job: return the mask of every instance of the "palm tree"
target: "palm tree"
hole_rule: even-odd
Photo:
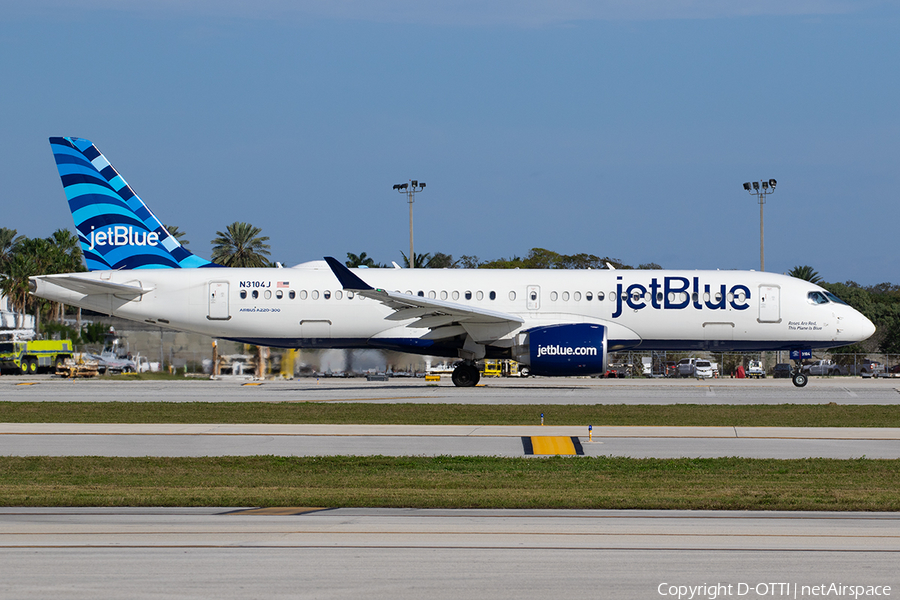
[[[4,228],[0,228],[0,272],[3,272],[3,267],[10,259],[14,249],[22,239],[22,236],[17,236],[17,230],[3,227]]]
[[[189,245],[189,241],[185,237],[186,233],[179,230],[178,226],[171,226],[166,224],[164,227],[169,233],[181,246],[185,246]]]
[[[235,222],[226,227],[226,232],[217,231],[217,238],[211,241],[213,245],[212,261],[227,267],[245,268],[256,267],[267,267],[272,266],[265,257],[270,254],[269,250],[270,246],[265,243],[270,238],[266,236],[259,236],[261,229],[244,222]]]
[[[811,266],[805,265],[803,266],[796,266],[788,272],[788,275],[800,279],[808,281],[815,284],[821,282],[822,280],[818,273]]]
[[[345,265],[350,268],[356,268],[362,266],[373,268],[377,268],[378,266],[372,258],[367,256],[366,251],[358,255],[348,252],[347,255],[348,260],[345,261]]]
[[[422,254],[414,254],[413,260],[414,264],[414,268],[422,268],[426,267],[431,257],[431,253],[424,253]],[[401,254],[404,259],[404,264],[406,267],[410,267],[410,262],[409,258],[401,250]]]

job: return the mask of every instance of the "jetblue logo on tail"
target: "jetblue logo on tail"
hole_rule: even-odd
[[[128,269],[214,267],[218,266],[187,251],[168,232],[162,224],[103,155],[90,141],[73,137],[50,138],[51,147],[79,236],[86,266],[92,271]]]
[[[106,230],[96,231],[92,228],[89,238],[89,249],[94,250],[96,246],[101,246],[105,245],[114,246],[157,246],[159,242],[159,235],[155,232],[134,232],[133,227],[115,226]]]

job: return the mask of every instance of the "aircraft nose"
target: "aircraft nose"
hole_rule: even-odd
[[[861,314],[859,315],[860,323],[859,327],[860,333],[859,341],[862,341],[872,336],[875,332],[876,328],[874,324],[868,318]]]

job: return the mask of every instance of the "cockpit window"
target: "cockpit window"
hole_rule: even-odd
[[[825,291],[827,292],[824,292],[828,299],[836,303],[845,305],[848,304],[830,292]]]
[[[812,304],[825,304],[829,302],[829,300],[824,293],[816,291],[808,292],[808,301]]]

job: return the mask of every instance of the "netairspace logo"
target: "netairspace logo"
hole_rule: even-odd
[[[719,598],[759,598],[768,597],[813,598],[829,597],[858,599],[862,598],[889,597],[892,590],[891,586],[871,585],[847,585],[840,583],[824,583],[816,585],[804,585],[787,582],[773,582],[752,584],[744,583],[725,584],[677,585],[664,582],[657,587],[657,593],[661,596],[676,598],[680,600],[691,600],[696,599],[715,600]]]
[[[598,349],[595,347],[567,347],[559,345],[538,345],[537,357],[548,356],[598,356]]]

